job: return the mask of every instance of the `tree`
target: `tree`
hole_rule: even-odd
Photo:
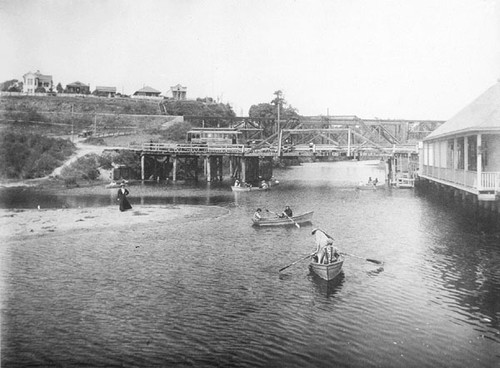
[[[14,80],[8,80],[0,84],[0,89],[1,91],[18,92],[17,89],[19,88],[18,83],[19,83],[17,79],[12,79]]]
[[[268,118],[277,119],[278,111],[277,107],[280,106],[280,120],[286,120],[299,117],[298,111],[290,105],[284,100],[282,91],[280,90],[273,93],[277,96],[269,103],[261,103],[257,105],[252,105],[249,110],[249,117],[254,118]]]
[[[59,82],[56,87],[57,94],[58,93],[63,93],[63,89],[64,90],[60,82]]]

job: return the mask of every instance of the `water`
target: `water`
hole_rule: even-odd
[[[316,163],[277,172],[280,186],[267,192],[231,193],[227,184],[131,187],[133,208],[164,203],[219,206],[227,211],[224,216],[190,222],[126,229],[120,232],[45,234],[35,244],[13,241],[0,246],[9,266],[2,270],[2,366],[90,366],[317,367],[440,367],[500,367],[500,239],[497,233],[477,233],[475,225],[451,207],[444,207],[410,190],[385,189],[374,191],[356,191],[353,185],[369,176],[384,178],[377,166],[358,163]],[[315,249],[311,229],[319,226],[335,237],[338,248],[363,259],[347,257],[341,276],[329,283],[311,273],[303,261],[278,274],[277,270]],[[33,208],[35,201],[48,206],[115,206],[114,193],[87,195],[59,195],[53,198],[27,190],[17,201],[14,191],[8,196],[22,208]],[[250,227],[250,218],[257,207],[279,212],[288,204],[296,213],[315,210],[312,226],[261,229]],[[385,261],[382,266],[362,260],[366,258]]]

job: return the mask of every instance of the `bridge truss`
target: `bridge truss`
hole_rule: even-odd
[[[209,127],[229,127],[237,129],[242,132],[244,144],[251,144],[254,150],[270,150],[278,153],[313,149],[318,152],[326,151],[349,155],[371,152],[376,153],[415,150],[415,145],[444,122],[439,120],[377,119],[364,119],[354,116],[322,116],[300,117],[283,120],[278,123],[275,118],[256,118],[242,117],[224,118],[202,117],[184,117],[188,121],[198,126]]]

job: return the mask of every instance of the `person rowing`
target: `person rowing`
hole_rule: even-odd
[[[256,221],[260,221],[262,217],[261,214],[262,211],[261,208],[257,208],[253,216],[253,220]]]
[[[285,208],[281,215],[278,217],[285,218],[291,218],[293,215],[293,213],[290,207],[289,206],[285,206]]]
[[[334,262],[338,259],[339,253],[337,248],[333,246],[334,239],[321,230],[317,228],[313,229],[311,234],[315,236],[316,247],[317,247],[315,254],[313,257],[316,263],[322,264],[326,264]]]

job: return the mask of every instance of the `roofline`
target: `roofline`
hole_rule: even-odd
[[[469,135],[475,133],[475,134],[480,133],[484,134],[493,133],[500,133],[500,127],[494,127],[484,128],[473,127],[451,132],[441,134],[433,136],[428,136],[423,139],[424,142],[428,141],[441,140],[448,138],[453,138],[460,135]]]

